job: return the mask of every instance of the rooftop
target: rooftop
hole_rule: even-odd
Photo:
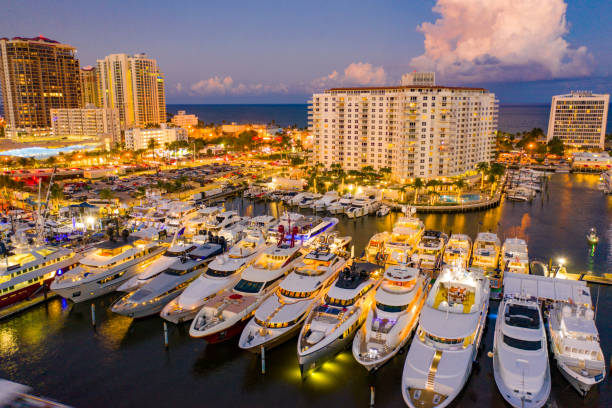
[[[324,92],[345,91],[358,91],[381,90],[394,90],[417,89],[428,89],[461,90],[474,91],[487,92],[487,89],[483,88],[471,87],[458,87],[433,85],[412,85],[408,86],[399,85],[395,86],[369,87],[348,87],[330,88]]]

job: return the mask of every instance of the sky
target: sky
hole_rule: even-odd
[[[128,1],[107,0],[99,2],[55,0],[51,1],[1,0],[3,12],[0,16],[0,36],[43,36],[75,46],[82,66],[95,65],[97,59],[112,53],[146,53],[157,60],[166,77],[167,103],[305,103],[313,92],[336,86],[398,85],[402,74],[414,70],[434,70],[438,85],[484,86],[497,94],[500,103],[549,103],[552,95],[578,88],[610,93],[612,86],[612,23],[612,0],[413,0],[241,1]]]

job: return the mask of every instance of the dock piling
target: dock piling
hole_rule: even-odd
[[[369,407],[372,408],[374,408],[375,404],[375,388],[374,386],[370,386],[370,403]]]
[[[351,258],[354,258],[355,256],[355,248],[353,244],[351,247]]]
[[[266,370],[265,351],[265,348],[262,344],[261,349],[261,371],[265,376]]]
[[[95,306],[96,305],[92,303],[91,306],[91,319],[92,325],[95,329],[96,323]]]
[[[168,338],[168,329],[167,324],[164,320],[163,324],[164,340],[164,345],[167,350],[168,348],[168,343],[169,345]]]

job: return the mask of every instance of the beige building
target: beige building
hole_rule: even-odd
[[[569,94],[553,96],[550,113],[547,137],[548,141],[557,136],[567,145],[571,147],[585,147],[595,149],[604,149],[605,137],[610,94],[594,94],[588,91],[574,91]]]
[[[7,136],[12,137],[29,136],[40,137],[51,136],[51,123],[50,110],[62,108],[81,108],[81,91],[79,75],[79,62],[76,58],[76,48],[41,36],[33,38],[15,37],[11,39],[0,37],[0,86],[3,98],[4,112],[7,123]]]
[[[96,62],[99,79],[99,87],[101,106],[107,108],[115,108],[119,110],[120,120],[123,129],[128,129],[132,127],[143,127],[149,124],[157,125],[166,122],[166,110],[164,76],[160,71],[156,60],[149,57],[145,54],[130,55],[126,54],[112,54]]]
[[[401,85],[406,86],[435,86],[435,72],[419,72],[415,71],[403,75],[401,79]]]
[[[186,111],[182,110],[177,112],[177,114],[172,117],[172,123],[177,126],[185,128],[189,127],[193,127],[197,126],[198,122],[198,117],[193,114],[186,114]]]
[[[473,170],[478,162],[490,162],[493,158],[498,116],[498,102],[493,94],[482,88],[471,88],[436,86],[393,86],[389,87],[336,88],[315,94],[309,104],[309,128],[313,138],[313,161],[324,165],[328,168],[335,163],[340,163],[345,170],[360,169],[365,166],[372,166],[377,169],[390,166],[394,180],[407,180],[415,178],[433,178],[459,176]]]
[[[150,139],[155,139],[157,147],[163,148],[165,144],[180,140],[188,140],[188,135],[185,129],[178,127],[170,127],[164,124],[163,124],[158,128],[133,128],[125,131],[125,145],[127,149],[131,150],[148,149]]]
[[[85,108],[69,109],[51,109],[53,135],[57,138],[74,138],[78,139],[99,138],[102,140],[107,140],[110,146],[121,142],[121,133],[118,109],[97,108],[93,105],[89,105]]]
[[[85,107],[88,105],[93,105],[97,107],[101,106],[100,96],[98,90],[99,83],[98,82],[98,77],[96,68],[91,66],[87,66],[80,69],[80,79],[82,95],[82,102],[81,106]]]

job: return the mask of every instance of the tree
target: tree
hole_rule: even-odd
[[[486,162],[479,162],[476,167],[481,174],[481,191],[484,187],[484,182],[485,174],[489,169],[489,164]]]
[[[419,190],[424,186],[424,183],[422,179],[420,178],[416,178],[413,183],[412,185],[415,190],[414,200],[414,204],[416,204],[417,203]]]
[[[389,181],[391,177],[392,169],[389,167],[384,167],[379,170],[379,171],[387,181]]]
[[[464,179],[460,178],[455,181],[454,184],[457,189],[458,193],[457,194],[457,198],[460,199],[462,191],[467,185],[466,181]]]
[[[53,183],[50,190],[50,197],[52,201],[54,204],[54,206],[59,207],[59,201],[63,199],[63,197],[64,197],[62,188],[57,183]]]
[[[148,150],[149,150],[153,153],[154,159],[155,157],[155,151],[158,145],[158,144],[157,140],[152,138],[153,139],[149,139],[147,146]]]
[[[564,146],[563,142],[558,136],[554,136],[548,143],[548,151],[552,154],[558,155],[559,156],[563,156],[564,152]]]
[[[109,189],[102,189],[99,194],[100,198],[104,200],[111,200],[113,197],[114,199],[114,192]]]

